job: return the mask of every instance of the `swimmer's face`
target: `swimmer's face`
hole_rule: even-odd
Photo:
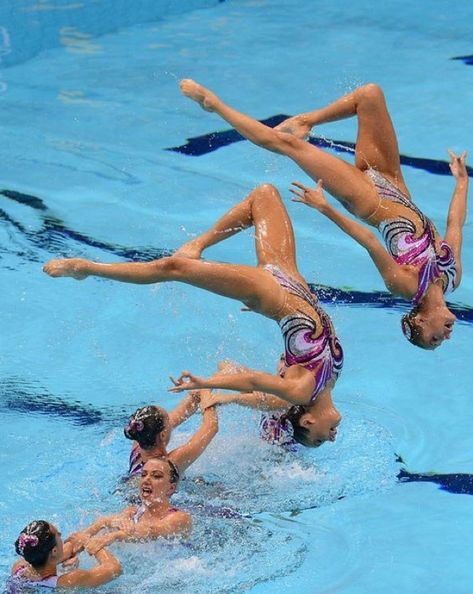
[[[278,361],[277,368],[276,367],[278,376],[279,375],[283,375],[287,368],[284,352],[280,357]]]
[[[456,319],[456,316],[445,307],[435,312],[435,314],[428,317],[421,315],[416,316],[415,320],[419,335],[417,341],[421,347],[429,350],[433,350],[440,346],[444,340],[450,339]]]
[[[175,485],[171,483],[170,470],[169,464],[166,459],[152,458],[145,463],[142,470],[140,482],[140,495],[141,501],[145,504],[159,503],[166,500],[175,490]]]
[[[335,442],[337,435],[338,427],[342,419],[338,410],[332,406],[322,415],[319,413],[315,414],[309,410],[309,411],[303,414],[299,420],[299,424],[306,429],[308,436],[307,442],[303,443],[308,447],[318,447],[327,441]]]

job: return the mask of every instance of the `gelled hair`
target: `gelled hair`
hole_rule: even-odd
[[[418,308],[414,307],[410,312],[404,315],[401,319],[401,327],[403,334],[408,341],[412,344],[420,348],[427,349],[430,348],[425,345],[422,339],[420,327],[415,318],[418,312]]]
[[[43,567],[47,562],[50,552],[56,545],[56,536],[53,532],[50,524],[43,520],[31,521],[24,529],[23,529],[15,542],[15,549],[17,554],[21,556],[34,567]]]
[[[177,467],[172,461],[168,459],[167,461],[169,465],[170,471],[170,483],[173,484],[177,485],[180,479],[180,476],[179,471]]]
[[[130,418],[124,430],[125,437],[135,441],[144,449],[150,449],[155,446],[158,434],[166,428],[167,414],[165,410],[156,406],[147,406],[138,409]]]
[[[299,405],[296,405],[289,408],[289,410],[280,417],[280,422],[281,424],[289,422],[292,427],[292,435],[295,441],[307,447],[311,447],[313,446],[308,429],[301,426],[299,422],[301,417],[306,411],[304,407]]]

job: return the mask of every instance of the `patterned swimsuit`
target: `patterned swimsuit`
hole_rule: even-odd
[[[383,237],[387,249],[396,262],[401,265],[412,265],[419,269],[419,278],[418,289],[412,301],[417,306],[424,296],[431,283],[441,278],[444,294],[453,291],[455,287],[456,275],[455,259],[451,247],[443,240],[438,249],[435,241],[437,233],[433,224],[412,202],[407,196],[376,170],[368,169],[365,173],[372,181],[380,198],[407,207],[421,221],[422,231],[419,237],[413,220],[402,216],[382,221],[379,226],[379,230]]]
[[[333,328],[330,318],[321,307],[316,297],[301,283],[293,279],[273,265],[267,265],[263,267],[270,272],[281,287],[293,295],[303,300],[315,310],[316,316],[312,317],[300,311],[285,316],[279,322],[285,345],[285,366],[299,365],[312,372],[315,380],[315,386],[310,399],[312,403],[317,396],[332,380],[336,381],[342,369],[343,363],[343,350]],[[323,330],[318,337],[314,338],[318,333],[321,325]]]

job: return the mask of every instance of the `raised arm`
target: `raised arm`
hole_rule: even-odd
[[[241,392],[253,392],[257,391],[270,393],[292,404],[309,404],[314,387],[314,375],[300,366],[292,366],[287,371],[284,377],[277,376],[267,373],[250,370],[244,370],[234,374],[222,375],[218,374],[208,378],[201,378],[193,375],[186,371],[182,373],[175,386],[170,388],[170,392],[179,392],[184,390],[204,388],[217,389],[226,389]]]
[[[200,402],[200,395],[199,391],[192,391],[182,399],[179,403],[173,410],[169,412],[169,419],[172,430],[184,422],[198,410]]]
[[[399,265],[394,260],[374,234],[368,228],[343,214],[327,201],[322,190],[322,180],[320,180],[315,188],[309,188],[298,182],[292,182],[297,189],[289,190],[296,196],[293,201],[302,203],[317,210],[332,221],[349,236],[366,249],[389,291],[404,298],[411,299],[417,290],[417,280],[416,275],[408,272]]]
[[[216,408],[211,406],[207,407],[203,406],[202,419],[202,424],[196,432],[187,443],[175,449],[169,454],[169,458],[177,467],[180,473],[184,472],[204,451],[218,432],[218,417]],[[200,395],[200,399],[203,403],[210,394],[207,390],[203,390]]]
[[[76,569],[59,577],[57,584],[60,587],[68,588],[79,587],[92,587],[101,585],[110,581],[121,574],[122,570],[120,563],[113,554],[103,548],[94,555],[97,561],[97,566],[87,570]]]
[[[466,154],[465,150],[459,157],[449,149],[449,154],[451,158],[450,168],[454,177],[456,178],[456,184],[449,208],[447,220],[447,226],[445,238],[446,242],[451,246],[454,254],[456,266],[456,273],[455,286],[460,285],[462,273],[461,253],[463,234],[462,229],[466,219],[467,205],[467,199],[469,180],[465,164]]]

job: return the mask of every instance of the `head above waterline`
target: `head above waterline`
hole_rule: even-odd
[[[60,533],[55,526],[43,520],[37,520],[31,522],[23,529],[15,542],[15,548],[16,552],[35,568],[41,568],[49,564],[57,565],[62,560],[63,554],[63,544]]]
[[[456,319],[456,316],[445,306],[429,311],[420,311],[418,307],[414,307],[410,312],[402,317],[401,322],[402,331],[407,340],[412,344],[426,350],[433,350],[442,344],[444,340],[450,339]]]
[[[174,464],[165,458],[150,458],[144,465],[141,473],[140,484],[140,497],[143,504],[150,505],[160,503],[167,502],[169,498],[176,490],[179,478],[179,474]]]
[[[161,407],[151,405],[137,409],[130,418],[124,429],[124,433],[126,438],[136,441],[142,449],[151,449],[155,446],[161,444],[165,447],[169,441],[170,436],[169,417],[168,413]]]
[[[292,431],[294,440],[304,446],[314,448],[318,447],[327,441],[335,442],[336,438],[338,425],[341,423],[342,418],[338,410],[332,404],[322,410],[317,410],[316,406],[306,407],[299,405],[291,407],[281,418],[281,423],[288,422],[292,425]]]

